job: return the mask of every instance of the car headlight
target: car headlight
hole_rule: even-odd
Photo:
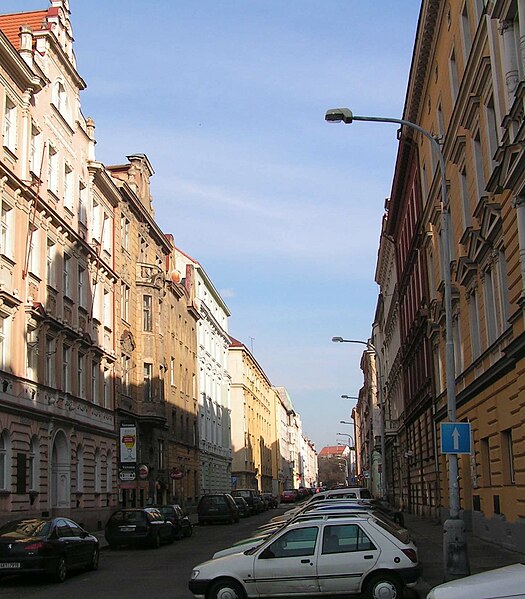
[[[193,569],[191,575],[191,580],[197,579],[200,573],[200,570],[196,569]]]

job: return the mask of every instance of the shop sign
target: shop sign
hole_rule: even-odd
[[[139,466],[138,470],[139,478],[144,480],[145,479],[148,477],[149,471],[147,465],[143,464]]]
[[[181,469],[177,468],[172,468],[169,474],[171,479],[178,480],[183,478],[184,477],[184,473]]]

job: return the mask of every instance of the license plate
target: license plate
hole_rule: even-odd
[[[21,564],[18,562],[0,562],[0,569],[17,569],[21,567]]]
[[[133,526],[122,526],[118,528],[122,532],[131,532],[135,530],[135,527]]]

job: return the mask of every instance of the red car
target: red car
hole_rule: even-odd
[[[296,502],[299,498],[299,494],[297,490],[295,489],[291,489],[293,490],[286,490],[281,493],[281,502],[286,503],[292,503]]]

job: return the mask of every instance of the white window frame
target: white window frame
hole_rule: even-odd
[[[3,143],[4,147],[8,148],[11,152],[15,153],[17,149],[17,121],[18,113],[16,103],[7,95],[5,95],[4,113],[3,132]]]
[[[58,180],[59,178],[58,173],[59,155],[57,150],[53,145],[49,144],[48,151],[48,190],[55,194],[58,194]]]
[[[71,354],[72,350],[71,346],[64,344],[62,347],[62,390],[67,393],[71,391]]]
[[[1,202],[0,229],[0,253],[5,256],[12,259],[14,258],[14,222],[15,212],[13,206],[3,200]]]
[[[86,356],[83,352],[78,352],[77,357],[78,372],[77,375],[77,390],[79,398],[85,399],[86,395],[86,373],[85,369],[86,365]]]
[[[72,167],[66,162],[64,165],[64,178],[63,182],[64,198],[64,207],[68,209],[72,214],[74,207],[74,172]]]

